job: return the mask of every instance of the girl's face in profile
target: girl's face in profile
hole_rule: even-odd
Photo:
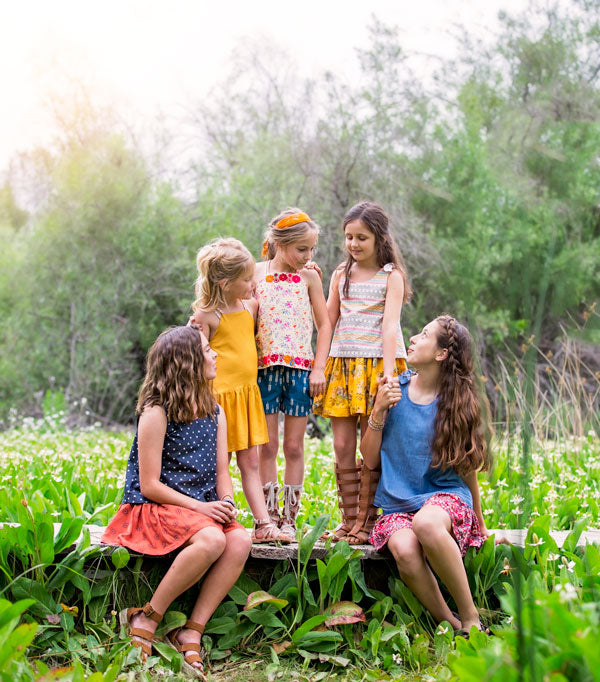
[[[375,239],[374,235],[361,220],[355,220],[348,223],[345,228],[345,246],[347,250],[357,263],[366,263],[374,258],[375,254]]]
[[[235,279],[226,282],[222,285],[226,298],[231,300],[232,302],[251,298],[254,286],[255,264],[253,260],[244,273]]]
[[[206,380],[213,380],[216,376],[217,364],[216,366],[217,353],[211,348],[205,335],[200,331],[199,333],[201,338],[202,348],[205,363],[204,367]]]
[[[407,362],[415,367],[424,366],[434,362],[439,362],[447,357],[447,349],[440,349],[438,345],[438,339],[439,323],[434,320],[426,325],[421,332],[415,335],[410,338],[410,345],[407,351]]]

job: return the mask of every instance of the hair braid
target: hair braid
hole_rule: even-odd
[[[437,318],[438,326],[438,347],[448,350],[447,358],[441,364],[441,383],[434,429],[432,466],[444,469],[452,467],[462,474],[488,467],[487,441],[484,436],[484,427],[481,415],[481,401],[486,399],[479,396],[475,386],[471,348],[472,344],[468,330],[449,315],[444,315]]]

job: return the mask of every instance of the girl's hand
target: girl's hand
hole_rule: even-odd
[[[312,260],[307,262],[304,266],[305,269],[310,269],[315,270],[321,279],[322,281],[322,272],[319,266]]]
[[[326,383],[324,371],[320,369],[313,369],[309,376],[309,388],[310,396],[314,397],[324,392],[325,391]]]
[[[186,326],[193,327],[197,329],[203,333],[205,333],[204,330],[203,325],[202,323],[197,321],[194,314],[189,319]]]
[[[398,379],[395,377],[388,381],[388,377],[383,377],[379,382],[378,390],[375,403],[380,410],[385,411],[397,404],[400,400],[402,395]]]
[[[237,513],[237,509],[227,502],[221,501],[209,502],[199,503],[197,511],[198,511],[221,523],[225,524],[235,520]]]

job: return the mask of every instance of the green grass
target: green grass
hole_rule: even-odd
[[[506,682],[531,659],[556,681],[586,679],[596,664],[595,642],[600,634],[600,552],[591,546],[585,552],[575,547],[578,532],[585,526],[599,526],[600,441],[592,433],[577,439],[537,443],[524,459],[519,438],[505,438],[494,445],[495,462],[492,474],[480,476],[484,514],[489,528],[530,528],[525,550],[487,543],[480,552],[469,551],[465,562],[475,601],[498,637],[474,638],[468,644],[435,626],[394,574],[381,592],[362,589],[360,561],[342,542],[321,566],[280,564],[258,584],[244,575],[209,625],[206,639],[214,680],[368,680],[481,680],[481,666],[498,665],[497,679]],[[123,549],[108,559],[84,539],[71,554],[64,554],[83,523],[106,524],[119,506],[132,433],[66,429],[62,415],[41,420],[25,420],[20,426],[0,433],[0,520],[21,523],[21,528],[0,530],[0,597],[14,601],[31,597],[33,602],[23,602],[25,627],[37,630],[24,660],[19,660],[17,619],[4,625],[0,600],[0,670],[14,680],[31,680],[48,669],[74,664],[76,669],[57,673],[56,679],[83,679],[95,672],[95,680],[156,679],[180,679],[176,662],[163,653],[144,668],[122,642],[111,611],[146,598],[161,576],[160,566],[148,572]],[[330,527],[338,522],[331,437],[306,441],[306,476],[299,523],[307,529],[330,515]],[[277,655],[272,645],[284,645],[303,624],[340,599],[353,600],[366,622],[310,631],[285,652]],[[241,611],[249,593],[262,588],[289,603],[280,609],[269,602],[246,612]],[[237,466],[231,467],[243,524],[250,525],[252,520],[243,500]],[[548,529],[576,529],[562,551],[555,547]],[[63,523],[63,536],[53,540],[51,522]],[[184,600],[173,605],[173,617],[188,607]],[[323,580],[327,571],[340,576],[338,583]],[[522,639],[516,638],[515,623],[522,624]]]

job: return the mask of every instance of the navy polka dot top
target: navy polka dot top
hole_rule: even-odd
[[[203,502],[219,500],[216,490],[216,473],[217,411],[215,415],[197,419],[188,424],[168,422],[163,447],[160,481],[177,491]],[[122,504],[137,504],[154,503],[141,494],[138,455],[138,437],[136,433],[130,452],[127,467],[124,493]]]

